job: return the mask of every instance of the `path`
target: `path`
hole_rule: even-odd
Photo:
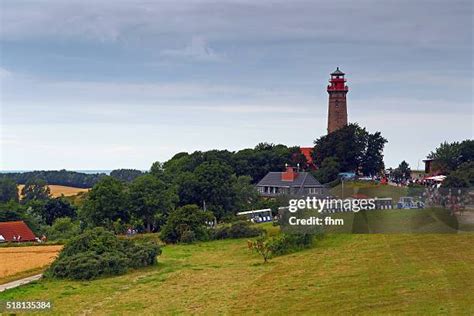
[[[0,285],[0,292],[26,284],[38,280],[42,277],[42,274],[39,274],[35,275],[18,280],[7,283]]]

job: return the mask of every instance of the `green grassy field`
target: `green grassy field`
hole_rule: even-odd
[[[357,213],[350,212],[344,213],[335,213],[329,214],[325,213],[323,217],[328,216],[334,218],[340,218],[344,220],[344,226],[328,226],[325,232],[362,233],[457,233],[460,226],[457,216],[451,216],[448,210],[433,208],[427,208],[425,209],[402,209],[380,210],[361,211]]]
[[[262,264],[262,258],[248,250],[245,239],[218,241],[188,245],[166,246],[157,266],[130,273],[126,275],[87,282],[45,280],[1,293],[0,300],[51,300],[54,314],[89,314],[94,315],[117,314],[219,314],[295,314],[378,314],[382,313],[439,314],[474,314],[474,246],[474,234],[461,234],[383,234],[364,235],[330,234],[316,244],[315,248],[273,259],[267,264]]]
[[[342,184],[340,184],[330,190],[332,194],[341,198],[346,198],[352,195],[357,194],[362,194],[372,198],[375,197],[383,198],[386,197],[390,197],[393,199],[393,203],[396,204],[400,197],[407,195],[408,191],[406,187],[399,187],[388,185],[374,184],[370,182],[356,182],[350,181],[344,183],[344,189],[342,188]]]

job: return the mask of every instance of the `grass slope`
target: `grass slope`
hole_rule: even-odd
[[[367,196],[371,198],[377,197],[381,198],[386,197],[390,197],[393,199],[393,203],[396,204],[401,196],[406,196],[408,191],[406,187],[398,187],[390,185],[374,184],[370,182],[356,182],[350,181],[344,183],[344,190],[342,187],[342,183],[331,189],[332,194],[341,198],[346,198],[351,196],[355,194],[362,194]]]
[[[474,314],[472,294],[474,287],[474,250],[472,246],[474,234],[439,234],[357,235],[333,234],[318,243],[314,249],[272,259],[269,264],[261,264],[261,258],[247,249],[245,240],[228,240],[188,245],[166,246],[158,266],[151,267],[122,276],[87,282],[45,280],[19,288],[0,293],[0,300],[52,300],[54,314],[130,314],[138,312],[142,314],[248,314],[260,313],[271,314],[376,314],[385,313],[436,314]]]

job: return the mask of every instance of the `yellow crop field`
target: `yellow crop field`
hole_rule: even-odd
[[[31,274],[39,273],[44,268],[52,262],[58,254],[62,247],[61,245],[54,245],[50,246],[38,246],[16,247],[0,247],[0,284],[8,282],[18,276],[18,278],[25,277]]]
[[[58,185],[49,185],[50,191],[52,196],[54,197],[58,197],[62,195],[67,196],[73,196],[79,194],[77,193],[86,192],[90,189],[85,188],[81,188],[73,187]],[[18,185],[18,190],[20,194],[22,189],[23,189],[24,185]]]

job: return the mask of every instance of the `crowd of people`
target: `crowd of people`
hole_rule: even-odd
[[[433,207],[439,207],[448,208],[451,210],[451,214],[458,214],[462,215],[462,213],[468,205],[473,205],[473,200],[471,195],[468,190],[464,189],[449,189],[439,188],[435,186],[431,186],[426,188],[423,194],[424,199],[426,204]]]

